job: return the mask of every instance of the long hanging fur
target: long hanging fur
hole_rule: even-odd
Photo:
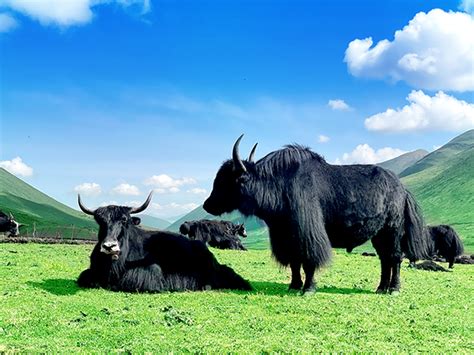
[[[428,235],[424,224],[420,208],[414,199],[411,193],[407,191],[405,210],[405,238],[402,244],[405,253],[410,260],[416,260],[429,258],[431,253],[431,248]]]

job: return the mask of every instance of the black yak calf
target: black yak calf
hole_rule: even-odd
[[[462,241],[458,235],[452,227],[448,225],[439,225],[437,226],[427,226],[426,229],[428,233],[430,246],[429,249],[429,257],[441,256],[445,258],[449,265],[449,268],[452,268],[456,258],[462,254],[464,250]],[[412,258],[409,260],[412,265],[415,263],[416,259]]]
[[[239,238],[238,235],[245,237],[247,236],[244,224],[235,224],[229,221],[198,220],[200,221],[185,221],[180,227],[180,233],[184,235],[188,235],[190,239],[200,240],[212,247],[223,249],[247,250]]]
[[[139,218],[131,217],[131,214],[138,213],[146,209],[151,200],[151,192],[145,203],[137,208],[122,206],[108,206],[90,210],[83,205],[78,195],[78,202],[82,211],[93,216],[99,226],[98,241],[90,257],[90,268],[82,272],[77,281],[79,286],[89,288],[100,287],[117,291],[148,292],[175,291],[213,289],[228,289],[251,290],[250,284],[227,266],[219,264],[213,255],[201,241],[192,241],[185,237],[178,234],[166,232],[147,232],[137,227],[140,222]]]
[[[271,153],[257,161],[253,161],[255,146],[247,160],[241,161],[238,148],[242,135],[234,145],[232,158],[222,164],[215,178],[212,192],[204,204],[204,209],[215,216],[237,210],[247,216],[254,215],[265,221],[268,226],[272,251],[277,261],[285,266],[290,266],[292,272],[291,289],[303,289],[303,293],[315,291],[314,274],[316,269],[327,264],[332,254],[332,247],[350,250],[370,239],[381,261],[381,276],[377,293],[398,293],[400,286],[400,265],[404,254],[415,259],[423,259],[428,253],[428,243],[422,216],[416,202],[394,173],[374,165],[352,165],[342,166],[329,164],[319,155],[304,147],[292,145]],[[306,275],[304,286],[300,274],[301,265]]]

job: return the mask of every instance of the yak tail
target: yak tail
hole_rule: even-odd
[[[220,265],[220,263],[217,267],[216,274],[214,280],[214,284],[211,288],[222,289],[251,290],[252,290],[250,283],[239,275],[231,268],[225,265]]]
[[[407,191],[404,213],[404,223],[405,233],[402,244],[403,251],[411,262],[422,259],[426,259],[430,257],[430,250],[431,248],[429,235],[425,227],[421,210],[411,193]]]

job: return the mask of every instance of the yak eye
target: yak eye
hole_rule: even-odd
[[[125,216],[123,216],[122,219],[122,223],[127,223],[128,222],[128,218]]]

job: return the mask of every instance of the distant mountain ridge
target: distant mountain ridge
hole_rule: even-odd
[[[397,157],[378,164],[377,165],[392,171],[397,175],[423,158],[430,153],[427,150],[419,149],[414,151],[403,154]]]

